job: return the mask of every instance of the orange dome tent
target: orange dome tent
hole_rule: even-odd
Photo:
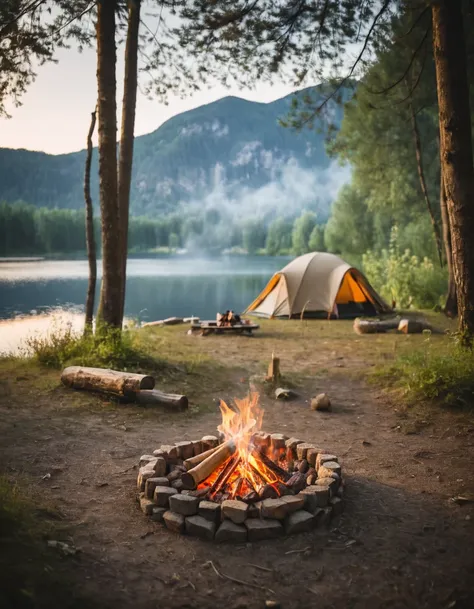
[[[315,252],[297,257],[272,277],[263,291],[244,312],[262,317],[329,317],[352,318],[360,316],[373,316],[393,311],[389,306],[372,287],[362,273],[334,254]]]

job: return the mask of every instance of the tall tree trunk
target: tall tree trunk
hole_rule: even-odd
[[[453,318],[457,316],[458,311],[457,306],[457,301],[456,286],[454,278],[453,269],[450,226],[446,200],[446,195],[442,170],[440,173],[440,204],[443,232],[443,237],[445,248],[446,261],[448,273],[448,293],[444,309],[444,313],[449,317]]]
[[[89,274],[85,313],[85,320],[84,335],[92,333],[95,293],[97,273],[96,248],[94,232],[93,209],[90,191],[90,174],[93,148],[92,139],[96,122],[96,109],[91,114],[91,121],[89,131],[87,137],[87,153],[85,166],[84,183],[84,192],[86,212],[86,245],[88,260]]]
[[[443,175],[451,236],[453,266],[458,301],[459,319],[459,328],[463,342],[466,346],[471,345],[474,334],[474,176],[469,97],[465,41],[463,27],[462,0],[437,0],[432,6],[433,42],[435,62],[439,111],[441,168]]]
[[[122,107],[122,119],[120,145],[118,184],[118,201],[120,220],[122,267],[121,265],[123,283],[121,297],[121,312],[123,318],[125,301],[126,283],[126,269],[127,259],[130,191],[133,157],[134,134],[137,88],[137,72],[140,13],[140,0],[128,0],[128,25],[125,52],[125,65],[124,88]]]
[[[442,246],[440,230],[438,222],[434,214],[433,208],[429,196],[426,182],[424,172],[422,153],[421,140],[417,122],[416,116],[411,99],[409,100],[409,106],[412,129],[415,147],[415,151],[417,166],[421,189],[431,221],[440,265],[443,266]]]
[[[102,221],[102,280],[98,319],[99,324],[108,328],[121,328],[123,319],[121,311],[122,271],[122,259],[117,191],[117,145],[116,70],[115,20],[116,0],[99,0],[97,4],[97,22],[96,26],[97,48],[98,117],[99,151],[100,202]]]

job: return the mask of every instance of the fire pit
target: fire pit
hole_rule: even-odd
[[[222,423],[218,428],[218,436],[206,436],[197,441],[184,441],[162,446],[151,455],[143,455],[139,461],[138,498],[142,511],[154,521],[163,523],[170,530],[220,542],[237,542],[254,541],[311,530],[317,526],[327,526],[331,518],[343,511],[343,482],[338,457],[314,444],[280,434],[269,434],[261,431],[263,416],[257,393],[251,393],[245,400],[234,400],[234,409],[221,400]]]

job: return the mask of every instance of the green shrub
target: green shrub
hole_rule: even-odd
[[[146,354],[137,339],[137,333],[133,329],[121,331],[111,330],[95,334],[83,335],[73,330],[70,324],[64,326],[56,326],[47,336],[32,336],[25,341],[26,355],[32,356],[39,364],[47,367],[60,368],[66,365],[76,365],[115,368],[115,369],[156,368],[158,362]]]
[[[381,373],[394,379],[395,385],[403,388],[407,397],[411,399],[436,400],[449,407],[474,407],[474,350],[463,348],[453,340],[447,345],[436,345],[428,338],[423,349],[407,355],[400,356],[390,368],[386,369]]]
[[[364,271],[372,285],[388,302],[395,301],[398,308],[432,308],[439,304],[447,289],[447,275],[446,271],[426,257],[422,259],[411,254],[410,250],[400,251],[398,243],[398,229],[395,225],[392,229],[389,249],[378,252],[369,251],[363,255],[363,265]]]

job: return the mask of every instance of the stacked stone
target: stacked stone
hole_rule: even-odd
[[[207,436],[196,442],[179,442],[174,445],[163,445],[151,455],[143,455],[140,460],[137,484],[141,510],[154,521],[162,523],[172,531],[219,542],[251,542],[309,531],[315,528],[328,526],[332,516],[338,516],[343,510],[343,482],[338,457],[311,444],[279,434],[267,434],[259,431],[253,438],[254,444],[271,458],[283,454],[289,471],[302,484],[293,486],[293,491],[285,487],[288,494],[278,497],[270,497],[251,504],[238,500],[226,500],[221,503],[209,501],[201,491],[184,490],[181,480],[181,474],[186,471],[183,461],[215,447],[223,441],[223,437]]]

